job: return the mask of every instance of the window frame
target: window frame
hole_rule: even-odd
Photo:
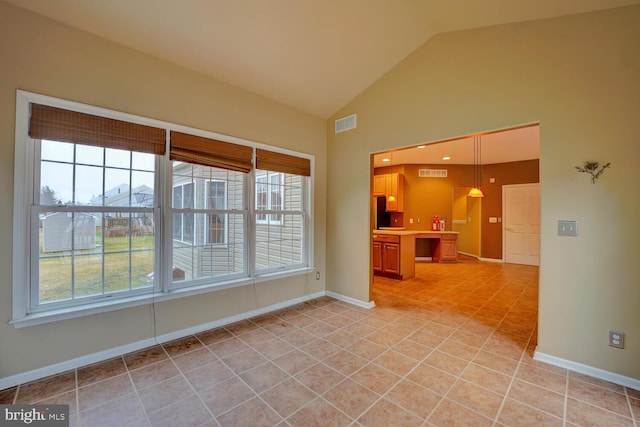
[[[314,268],[313,244],[314,240],[313,220],[314,156],[212,132],[199,130],[175,124],[34,93],[18,90],[16,94],[16,111],[13,212],[13,267],[12,281],[13,295],[11,324],[17,328],[25,327],[147,304],[152,300],[161,301],[191,296],[239,286],[244,286],[294,275],[306,274]],[[35,144],[28,134],[31,103],[36,103],[138,124],[159,127],[165,130],[166,155],[157,155],[154,183],[156,198],[153,217],[162,219],[156,224],[155,236],[156,242],[154,265],[154,280],[151,293],[131,294],[119,299],[107,298],[85,304],[65,305],[41,311],[33,310],[30,304],[33,273],[38,264],[32,260],[33,241],[33,223],[32,204],[36,181],[34,160]],[[186,286],[174,287],[171,282],[171,245],[173,233],[170,209],[172,200],[171,163],[169,157],[170,131],[177,131],[252,147],[254,160],[252,170],[245,176],[245,218],[244,243],[246,275],[230,277],[226,280],[200,280]],[[271,272],[255,273],[256,256],[255,251],[256,228],[255,211],[255,155],[257,149],[265,149],[307,159],[311,166],[311,175],[304,178],[304,231],[303,263],[292,268]],[[83,205],[76,208],[86,212],[88,207]],[[194,239],[197,234],[194,220]],[[228,188],[225,184],[225,192],[228,197]],[[225,230],[225,241],[229,231]],[[22,240],[15,236],[26,236]],[[105,205],[99,209],[108,209]]]

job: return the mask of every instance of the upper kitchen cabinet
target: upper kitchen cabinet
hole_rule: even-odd
[[[397,173],[392,173],[390,174],[374,175],[373,180],[373,196],[386,196],[386,212],[403,212],[404,186],[404,175]]]
[[[387,185],[387,190],[386,194],[387,198],[387,212],[403,212],[404,186],[404,176],[397,173],[388,174]]]
[[[385,196],[386,198],[387,180],[387,176],[389,175],[374,175],[373,178],[373,196]]]

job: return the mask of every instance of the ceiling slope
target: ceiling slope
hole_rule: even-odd
[[[53,19],[199,72],[322,118],[328,118],[436,33],[578,13],[639,3],[640,0],[394,0],[192,0],[187,1],[161,0],[6,0],[11,3]]]

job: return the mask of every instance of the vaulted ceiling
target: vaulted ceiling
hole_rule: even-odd
[[[6,0],[11,3],[94,34],[188,68],[283,103],[321,118],[327,118],[355,97],[428,39],[439,33],[492,25],[560,16],[639,3],[637,0],[183,0]]]

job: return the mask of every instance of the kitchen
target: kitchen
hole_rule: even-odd
[[[503,218],[503,186],[516,186],[520,184],[535,184],[539,182],[539,125],[532,125],[480,136],[480,150],[474,150],[473,136],[465,138],[374,154],[371,199],[372,246],[373,252],[372,262],[374,274],[404,280],[415,276],[415,262],[456,262],[459,253],[485,261],[503,262],[503,239],[505,232]],[[477,182],[485,197],[467,197],[468,192]]]

